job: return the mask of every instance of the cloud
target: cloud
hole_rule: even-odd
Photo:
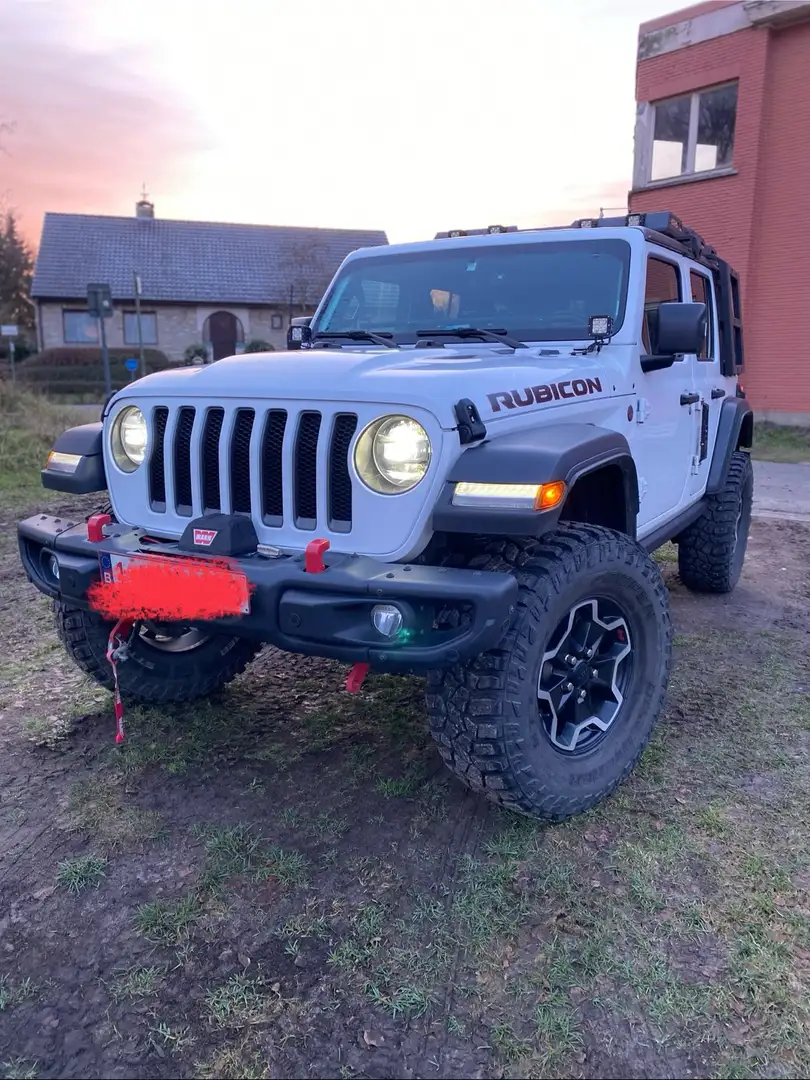
[[[106,213],[134,213],[134,203],[145,180],[153,193],[182,185],[185,161],[198,145],[195,125],[185,107],[165,91],[149,71],[146,53],[138,49],[91,51],[81,40],[81,8],[59,0],[8,0],[0,6],[0,40],[3,44],[0,71],[0,121],[11,121],[14,130],[3,138],[4,153],[0,154],[0,194],[20,212],[23,228],[31,240],[37,239],[42,215],[46,210]]]

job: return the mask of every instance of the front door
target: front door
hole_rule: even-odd
[[[635,422],[633,436],[633,453],[638,469],[640,504],[638,523],[639,532],[646,532],[676,512],[686,502],[695,442],[695,423],[692,406],[694,357],[678,358],[670,367],[648,372],[641,371],[640,358],[636,386]],[[660,304],[668,302],[678,302],[684,299],[681,268],[677,260],[651,254],[648,258],[642,331],[642,355],[658,356],[657,317]]]
[[[238,323],[236,317],[228,311],[219,311],[211,314],[209,318],[209,336],[212,349],[212,361],[216,361],[235,354],[238,337]]]

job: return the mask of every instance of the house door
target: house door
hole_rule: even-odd
[[[210,315],[208,321],[208,334],[212,349],[212,360],[216,361],[235,354],[237,343],[239,339],[239,320],[229,311],[217,311]]]

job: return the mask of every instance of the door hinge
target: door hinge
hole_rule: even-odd
[[[638,398],[636,405],[636,423],[644,423],[649,414],[649,403],[646,399]]]

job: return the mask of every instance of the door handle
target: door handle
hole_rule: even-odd
[[[690,405],[696,403],[700,400],[700,395],[697,393],[686,393],[680,395],[680,404],[683,406]]]
[[[725,389],[721,388],[713,388],[711,392],[711,397],[713,400],[718,399],[724,397],[726,393]]]

